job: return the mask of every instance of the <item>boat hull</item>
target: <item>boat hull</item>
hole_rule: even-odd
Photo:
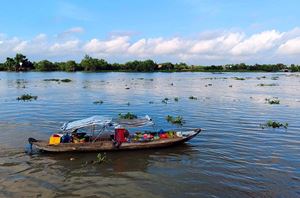
[[[109,151],[132,150],[145,149],[158,148],[174,146],[185,142],[191,139],[201,132],[201,129],[195,129],[197,130],[191,131],[182,137],[178,137],[163,139],[158,140],[149,142],[125,142],[120,145],[116,146],[113,141],[102,141],[91,143],[63,143],[55,145],[50,145],[47,141],[39,140],[30,141],[30,143],[40,150],[50,152],[86,152]]]

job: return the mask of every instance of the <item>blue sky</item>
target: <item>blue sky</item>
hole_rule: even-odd
[[[275,1],[265,0],[250,1],[234,0],[156,0],[126,0],[102,1],[98,0],[48,1],[29,0],[25,1],[1,1],[0,24],[0,61],[18,52],[24,53],[34,60],[48,59],[53,60],[79,59],[86,53],[113,61],[118,61],[122,62],[134,59],[144,59],[151,58],[157,61],[184,61],[193,64],[212,64],[236,62],[274,62],[299,63],[300,48],[294,45],[300,43],[299,23],[300,15],[299,9],[300,2],[295,0],[285,1],[279,0]],[[227,53],[217,48],[226,48]],[[42,50],[34,50],[38,47]]]

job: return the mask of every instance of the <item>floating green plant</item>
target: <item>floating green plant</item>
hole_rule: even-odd
[[[33,100],[37,100],[38,96],[33,96],[29,94],[24,94],[19,97],[17,97],[17,100],[29,101]]]
[[[264,130],[265,127],[272,128],[280,128],[282,127],[286,129],[288,128],[288,123],[282,123],[275,121],[270,120],[268,121],[264,124],[261,124],[261,126]]]
[[[261,83],[256,86],[277,86],[279,85],[274,83],[268,84]]]
[[[167,97],[163,99],[162,102],[163,103],[167,104],[168,100],[169,102],[169,97],[168,99]]]
[[[280,104],[280,100],[277,98],[266,98],[265,101],[266,101],[270,104]]]
[[[197,100],[197,97],[193,96],[190,96],[189,99],[193,100]]]
[[[100,153],[98,153],[95,162],[94,160],[94,164],[99,164],[106,161],[106,153],[103,154],[103,155]]]
[[[270,78],[273,80],[278,80],[279,77],[277,76]]]
[[[165,119],[166,119],[167,122],[174,124],[183,125],[184,121],[182,117],[180,116],[175,117],[168,115],[167,115]]]
[[[266,76],[262,76],[260,77],[256,77],[256,79],[260,80],[262,78],[266,78]]]
[[[59,82],[61,80],[59,79],[45,79],[42,81],[50,81]]]
[[[245,78],[239,77],[234,77],[235,80],[245,80]]]
[[[47,81],[60,82],[65,82],[65,83],[73,81],[70,79],[57,79],[53,78],[51,79],[45,79],[42,81]]]
[[[122,119],[136,119],[137,117],[138,116],[132,113],[128,112],[129,113],[122,115],[124,114],[119,113],[119,118]]]
[[[61,82],[67,83],[73,81],[70,79],[62,79]]]
[[[94,101],[93,104],[103,104],[103,101],[101,100],[96,100],[98,101]]]
[[[174,99],[175,102],[178,102],[179,100],[178,96],[177,98],[176,96]]]

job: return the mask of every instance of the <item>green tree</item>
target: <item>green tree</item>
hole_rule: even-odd
[[[136,71],[139,71],[152,72],[157,69],[157,64],[152,60],[147,60],[143,61],[140,61],[137,68],[136,67]]]
[[[4,63],[0,63],[0,71],[5,71],[6,70],[5,67]]]
[[[56,71],[58,69],[56,64],[53,63],[47,60],[44,60],[40,61],[36,63],[35,64],[34,66],[36,70],[41,71]]]
[[[5,62],[4,65],[5,70],[12,71],[27,71],[33,69],[33,65],[23,54],[19,54],[19,53],[13,58],[7,57]]]
[[[15,67],[16,63],[14,59],[9,57],[7,57],[5,63],[4,61],[4,66],[7,71],[15,71]]]
[[[16,64],[15,65],[15,71],[27,71],[33,69],[33,64],[27,59],[25,55],[18,53],[17,53],[14,59]]]
[[[111,68],[111,67],[109,63],[103,59],[101,59],[93,58],[87,55],[85,55],[85,56],[81,61],[80,66],[86,71],[93,71],[110,70]]]
[[[168,70],[169,71],[174,69],[174,65],[170,62],[166,62],[166,63],[159,64],[158,69],[161,70]]]
[[[64,70],[65,71],[71,72],[78,71],[80,70],[80,68],[76,62],[72,60],[68,60],[70,61],[65,62],[64,67],[65,65]]]

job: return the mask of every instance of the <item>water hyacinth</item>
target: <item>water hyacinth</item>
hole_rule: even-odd
[[[170,123],[179,125],[183,125],[184,121],[182,117],[180,116],[175,117],[168,115],[167,115],[165,119],[166,119],[166,121]]]
[[[122,119],[136,119],[137,117],[138,116],[132,113],[129,112],[125,114],[124,115],[120,113],[119,114],[119,118]]]
[[[277,98],[266,98],[265,101],[270,104],[280,104],[280,100]]]
[[[30,94],[24,94],[19,97],[17,97],[17,100],[29,101],[33,100],[37,100],[38,96],[33,96]]]
[[[279,128],[283,127],[283,128],[287,129],[288,125],[288,123],[282,123],[275,121],[270,120],[268,121],[264,124],[263,124],[260,126],[264,129],[265,127],[272,128]]]
[[[103,104],[103,101],[101,100],[96,100],[98,101],[94,101],[93,104]]]
[[[197,97],[193,96],[190,96],[189,99],[193,100],[197,100]]]
[[[62,79],[61,82],[67,83],[73,81],[70,79]]]

